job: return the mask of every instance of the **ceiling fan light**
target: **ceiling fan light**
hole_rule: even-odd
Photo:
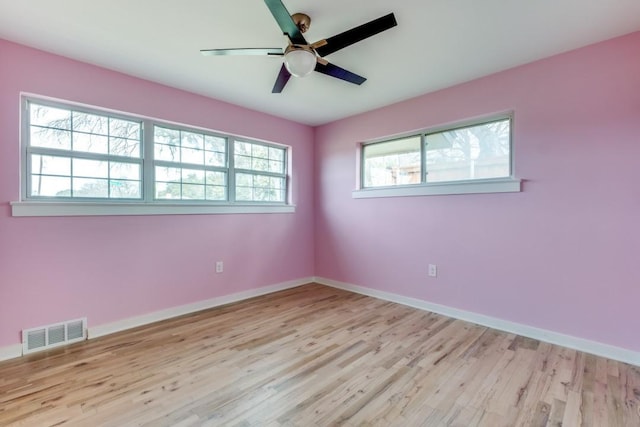
[[[316,63],[316,57],[314,53],[308,50],[300,49],[289,50],[285,55],[284,60],[286,69],[288,70],[290,74],[296,77],[304,77],[310,74],[315,69]]]

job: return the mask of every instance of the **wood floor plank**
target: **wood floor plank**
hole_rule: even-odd
[[[0,363],[0,426],[145,426],[149,427],[234,426],[427,426],[486,427],[553,426],[640,427],[640,368],[416,309],[315,284],[310,284],[72,345]]]

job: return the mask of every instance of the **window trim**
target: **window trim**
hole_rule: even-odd
[[[97,203],[93,202],[61,202],[39,201],[23,201],[19,202],[10,202],[13,217],[68,216],[97,216],[106,215],[110,216],[131,215],[174,215],[197,214],[259,214],[282,213],[294,213],[296,206],[291,204],[284,205],[236,203],[232,205],[228,204],[204,204],[172,203],[156,202],[152,203],[126,202]]]
[[[293,213],[296,207],[292,202],[291,158],[292,154],[290,146],[232,134],[228,134],[200,127],[142,116],[89,105],[23,93],[21,97],[20,180],[20,200],[11,202],[12,216],[82,216],[105,215],[147,215],[224,214]],[[28,118],[30,102],[41,105],[99,115],[141,123],[141,150],[140,157],[126,158],[127,161],[141,165],[141,198],[137,199],[105,198],[39,197],[29,197],[30,161],[31,148],[28,138],[30,131],[30,124]],[[216,201],[208,200],[155,199],[155,165],[153,135],[155,126],[165,126],[169,128],[215,136],[226,139],[227,157],[227,200]],[[235,141],[243,141],[284,150],[284,180],[284,202],[238,201],[232,200],[235,194],[234,181],[235,171],[233,167],[233,147]],[[66,154],[73,153],[73,157],[94,159],[94,153],[75,152],[71,150]],[[57,156],[63,153],[52,149]],[[180,167],[188,167],[189,163],[185,163]],[[251,173],[262,173],[251,169]]]
[[[514,112],[510,111],[504,113],[451,123],[446,125],[436,126],[388,138],[377,139],[361,143],[359,146],[357,164],[358,169],[356,189],[352,191],[352,198],[356,199],[369,198],[399,197],[439,195],[479,194],[486,193],[522,192],[522,180],[515,178],[513,135]],[[430,183],[426,182],[427,171],[425,165],[426,161],[425,139],[428,135],[453,130],[461,129],[499,121],[509,119],[509,148],[510,152],[509,167],[509,176],[496,178],[448,181]],[[420,137],[421,177],[421,183],[403,185],[387,186],[365,187],[365,167],[364,148],[369,145],[389,142],[412,137]]]
[[[493,179],[466,181],[459,181],[443,183],[421,184],[417,184],[398,186],[391,186],[360,189],[352,191],[352,198],[356,199],[371,198],[398,197],[420,196],[443,195],[478,194],[489,193],[520,192],[522,180],[513,178],[498,178]]]

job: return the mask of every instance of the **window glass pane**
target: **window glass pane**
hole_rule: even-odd
[[[364,187],[390,186],[412,184],[421,182],[421,139],[418,135],[412,137],[395,140],[387,142],[364,145],[363,150],[364,173],[363,180]]]
[[[30,125],[36,125],[46,127],[69,130],[71,129],[71,111],[64,109],[55,108],[31,103],[29,104],[30,114]]]
[[[205,185],[187,184],[182,184],[182,199],[202,200],[205,199]]]
[[[204,151],[198,149],[184,148],[184,146],[181,150],[181,161],[185,163],[204,164]]]
[[[109,135],[113,137],[117,137],[129,139],[140,140],[141,134],[141,123],[136,121],[132,121],[110,118],[109,121]]]
[[[226,185],[226,174],[223,172],[206,172],[206,184],[209,185],[215,185],[222,186]]]
[[[268,152],[269,154],[269,149],[268,147],[256,144],[252,144],[252,156],[255,157],[264,159],[268,159],[269,157]]]
[[[136,180],[140,180],[140,165],[131,163],[110,162],[110,175],[109,175],[111,179],[121,179]]]
[[[252,201],[253,199],[253,195],[252,188],[242,187],[236,187],[236,200],[241,201]]]
[[[249,156],[250,158],[251,154],[251,144],[239,141],[237,141],[234,147],[236,155]]]
[[[50,148],[67,150],[71,150],[71,132],[69,131],[33,126],[30,129],[30,144],[33,146]]]
[[[73,178],[72,181],[73,188],[72,186],[73,197],[107,198],[109,195],[109,181],[105,179]]]
[[[181,168],[163,167],[155,167],[155,177],[157,181],[174,181],[181,182]]]
[[[141,197],[141,181],[115,180],[111,179],[110,182],[110,196],[113,198],[130,198],[137,199]]]
[[[253,158],[252,161],[252,165],[251,169],[258,171],[269,171],[269,161],[265,159],[261,158]]]
[[[251,169],[251,165],[252,165],[251,161],[251,157],[241,156],[236,155],[235,158],[235,167],[241,169]]]
[[[168,145],[160,144],[156,143],[154,146],[154,156],[156,160],[163,160],[176,162],[180,162],[180,152],[179,147]]]
[[[109,154],[117,156],[132,157],[140,157],[140,141],[131,139],[111,137],[109,140]]]
[[[32,155],[31,173],[34,174],[56,175],[71,176],[71,160],[70,158],[54,156]]]
[[[195,133],[182,131],[181,134],[182,135],[181,142],[183,147],[192,148],[202,150],[203,148],[203,139],[204,135]]]
[[[204,140],[205,149],[210,151],[214,151],[224,153],[226,152],[226,139],[218,137],[211,136],[209,135],[205,135]]]
[[[108,119],[107,117],[91,114],[74,111],[72,114],[73,126],[73,130],[83,132],[104,135],[108,135]]]
[[[205,163],[207,166],[226,167],[226,156],[224,153],[205,151]]]
[[[206,186],[206,199],[209,200],[226,200],[226,191],[225,187],[217,186]]]
[[[73,132],[73,150],[76,151],[104,154],[108,154],[109,148],[109,144],[107,136],[89,134],[85,133]]]
[[[510,119],[506,119],[498,121],[426,135],[426,182],[437,182],[510,177]]]
[[[284,162],[284,156],[285,150],[283,149],[276,148],[270,147],[269,150],[269,159],[272,160],[280,162]]]
[[[284,173],[284,163],[279,161],[270,161],[269,164],[269,171],[275,173]]]
[[[154,126],[154,142],[164,144],[176,146],[180,146],[180,132],[177,130],[169,129],[157,126]]]
[[[248,187],[252,187],[253,185],[253,175],[238,173],[236,176],[236,185],[239,186]]]
[[[190,183],[205,184],[205,172],[202,170],[186,169],[182,169],[182,181],[185,183]]]
[[[31,196],[62,197],[71,197],[71,177],[42,176],[38,175],[32,175],[31,184]]]
[[[156,182],[156,199],[181,199],[181,183],[172,183]]]
[[[87,177],[104,178],[108,178],[108,174],[109,168],[108,162],[102,161],[89,160],[81,159],[73,159],[72,165],[73,169],[73,176],[78,177]]]
[[[279,190],[271,188],[254,188],[253,193],[254,196],[253,201],[272,202],[276,202],[283,201],[282,192]]]
[[[271,188],[280,189],[284,188],[284,182],[285,182],[284,178],[279,178],[271,177],[270,180],[270,186]]]

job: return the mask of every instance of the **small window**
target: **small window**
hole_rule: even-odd
[[[28,198],[89,199],[142,199],[141,122],[71,109],[64,109],[50,105],[28,102],[28,117],[27,176],[26,189]]]
[[[492,120],[413,135],[397,139],[366,144],[362,148],[362,171],[361,189],[390,188],[401,186],[441,184],[484,182],[508,179],[512,179],[511,116],[505,116]],[[360,193],[357,197],[369,197],[364,193]],[[432,194],[447,194],[439,191]],[[499,191],[505,190],[503,185]],[[418,194],[414,192],[405,194]]]
[[[234,146],[235,187],[236,191],[235,197],[236,201],[251,202],[286,202],[286,150],[282,148],[256,143],[237,141]]]

